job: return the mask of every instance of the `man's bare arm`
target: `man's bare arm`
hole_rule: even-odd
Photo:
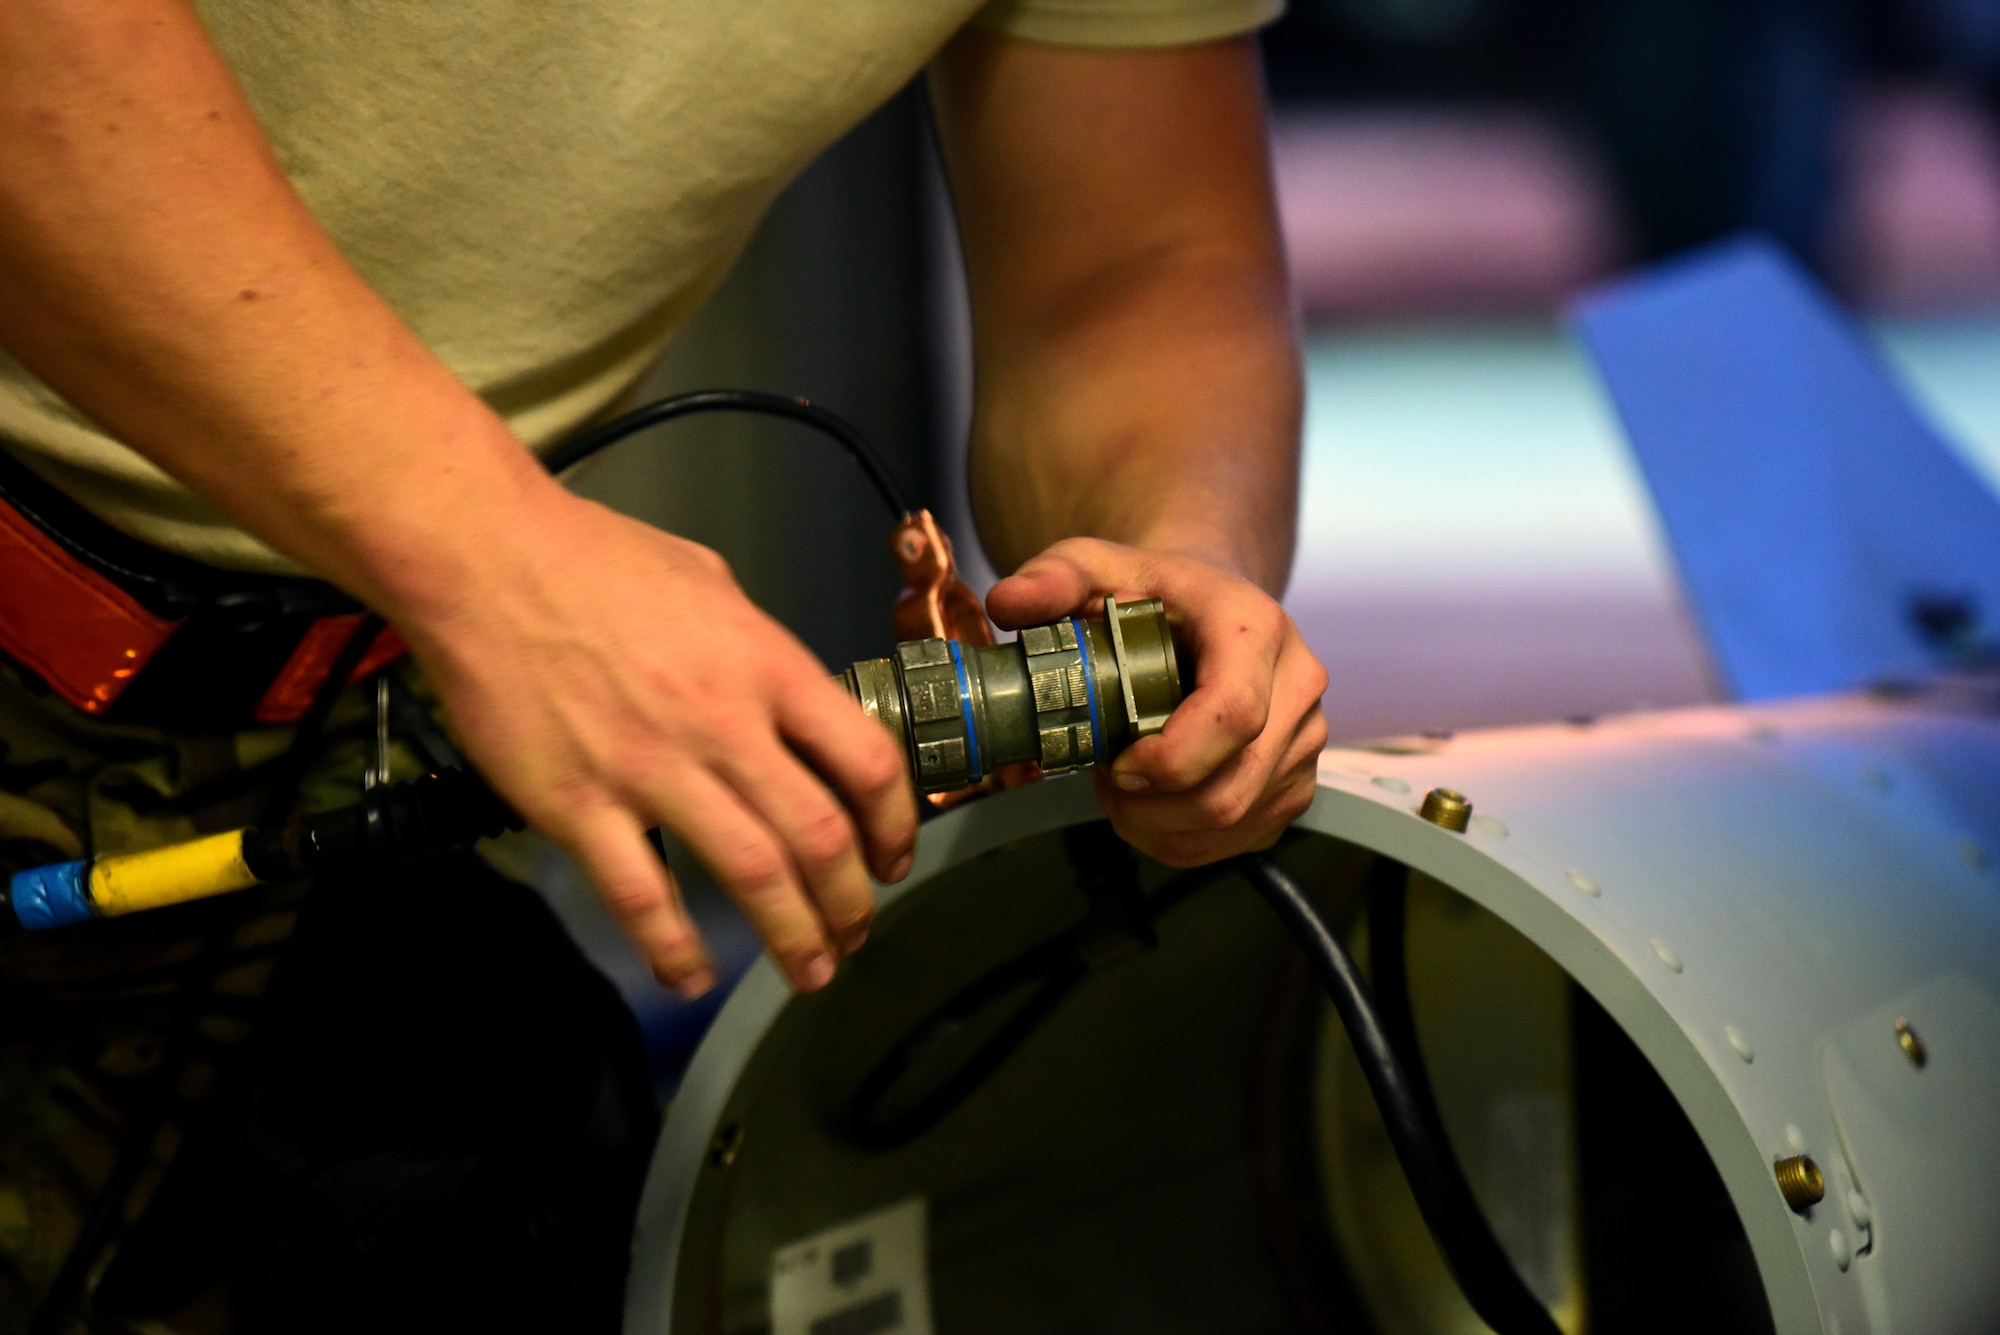
[[[796,985],[816,985],[832,972],[832,952],[857,941],[870,911],[861,843],[880,875],[895,875],[914,836],[914,815],[894,747],[846,701],[807,652],[748,604],[714,555],[574,498],[548,479],[501,421],[456,381],[348,265],[288,183],[238,87],[187,0],[9,0],[0,7],[0,343],[101,425],[195,488],[247,529],[386,613],[409,638],[481,768],[530,820],[578,854],[663,978],[697,990],[707,978],[702,948],[641,832],[656,822],[675,828],[740,896]],[[813,771],[833,779],[855,821]]]
[[[531,497],[545,485],[503,424],[448,374],[350,268],[292,190],[235,83],[191,9],[179,0],[20,0],[0,8],[0,336],[12,352],[105,427],[216,501],[255,532],[378,607],[446,594],[459,572],[426,569],[403,547],[409,519],[478,470],[488,486]]]
[[[1291,564],[1301,386],[1282,250],[1273,214],[1261,82],[1247,41],[1158,50],[1100,50],[1039,45],[968,29],[938,66],[937,103],[965,240],[979,360],[972,470],[982,536],[995,560],[1009,570],[1058,539],[1083,533],[1145,547],[1156,535],[1228,560],[1275,593]]]
[[[1198,862],[1269,841],[1311,798],[1313,760],[1326,735],[1317,704],[1326,677],[1272,597],[1283,588],[1294,545],[1301,379],[1271,185],[1260,74],[1248,39],[1154,51],[1047,46],[967,29],[935,68],[933,88],[966,251],[978,359],[971,480],[981,535],[1000,567],[1015,570],[990,596],[996,617],[1015,625],[1064,612],[1103,592],[1159,593],[1184,612],[1202,683],[1163,733],[1130,749],[1101,793],[1122,833],[1170,862]]]

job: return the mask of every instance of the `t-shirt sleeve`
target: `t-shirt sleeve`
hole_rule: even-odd
[[[1057,44],[1111,47],[1155,47],[1192,44],[1244,34],[1274,20],[1283,12],[1286,0],[990,0],[974,19],[978,25],[1018,37]]]

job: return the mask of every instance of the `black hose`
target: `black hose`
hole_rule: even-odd
[[[1521,1279],[1494,1236],[1450,1150],[1430,1130],[1435,1119],[1406,1072],[1371,995],[1351,957],[1298,883],[1270,855],[1252,854],[1237,858],[1235,866],[1263,897],[1303,949],[1336,1009],[1379,1107],[1387,1131],[1420,1212],[1446,1264],[1474,1312],[1498,1335],[1559,1335],[1559,1328]]]
[[[678,395],[639,407],[566,441],[543,457],[543,464],[551,474],[558,474],[628,436],[675,418],[707,412],[734,411],[791,419],[814,427],[836,440],[858,463],[897,521],[914,511],[909,499],[886,464],[857,429],[840,416],[803,398],[746,390],[701,390]]]
[[[856,1147],[874,1154],[900,1148],[933,1128],[977,1091],[1061,1005],[1089,972],[1066,938],[1057,938],[979,977],[911,1029],[868,1072],[837,1119],[839,1131]],[[934,1087],[898,1111],[884,1115],[881,1109],[925,1051],[962,1030],[993,1004],[1024,989],[1033,989],[980,1047]]]
[[[1050,937],[971,980],[907,1030],[863,1078],[834,1119],[835,1130],[857,1148],[876,1153],[898,1149],[931,1130],[971,1097],[1040,1027],[1105,958],[1106,921],[1094,913],[1075,926]],[[976,1050],[930,1089],[891,1114],[882,1112],[924,1053],[973,1025],[995,1005],[1025,992],[1025,998]],[[1147,930],[1162,916],[1219,879],[1214,868],[1202,868],[1180,874],[1137,905]]]
[[[292,742],[276,764],[269,789],[256,824],[263,829],[278,829],[289,819],[307,770],[318,753],[318,747],[326,722],[349,683],[349,679],[366,656],[387,624],[380,615],[367,612],[339,651],[306,710],[295,725]]]
[[[1391,1048],[1396,1055],[1433,1139],[1442,1147],[1449,1144],[1416,1034],[1407,970],[1406,935],[1408,869],[1391,858],[1375,857],[1364,879],[1371,993]]]

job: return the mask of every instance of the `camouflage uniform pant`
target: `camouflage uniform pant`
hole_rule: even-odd
[[[46,1330],[612,1329],[632,1209],[654,1119],[631,1015],[533,896],[467,857],[419,875],[379,875],[352,884],[260,890],[128,918],[0,940],[0,1331],[28,1330],[109,1182],[122,1175],[118,1207],[70,1317]],[[0,666],[0,874],[47,862],[139,849],[255,822],[289,728],[195,737],[103,723],[80,714]],[[316,810],[357,799],[373,714],[357,689],[336,709],[301,795]]]

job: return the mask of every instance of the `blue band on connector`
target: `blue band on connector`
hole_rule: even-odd
[[[23,929],[30,931],[39,931],[88,920],[93,917],[88,891],[90,862],[73,861],[32,868],[17,873],[11,878],[10,893],[13,910]]]
[[[975,784],[983,778],[978,746],[967,672],[963,662],[959,642],[955,640],[946,640],[957,674],[962,715],[967,743],[970,779]]]
[[[1101,747],[1103,736],[1090,650],[1085,626],[1079,619],[1072,617],[1071,622],[1076,634],[1089,714],[1092,730],[1092,760],[1102,760]]]

